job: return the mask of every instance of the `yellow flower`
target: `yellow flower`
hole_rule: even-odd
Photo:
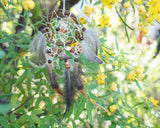
[[[17,12],[21,12],[22,10],[22,6],[20,5],[16,5],[16,10]]]
[[[22,5],[24,9],[28,11],[34,8],[35,6],[35,2],[32,0],[24,0],[23,2],[22,0]]]
[[[149,28],[145,27],[143,29],[144,34],[147,34],[148,33],[148,29]]]
[[[109,99],[110,104],[111,103],[113,103],[113,98],[111,96]]]
[[[108,26],[111,27],[111,24],[109,23],[110,21],[110,16],[106,16],[105,14],[102,14],[100,18],[98,20],[99,24],[100,22],[101,28],[104,28],[104,26]]]
[[[138,4],[142,4],[142,0],[138,0]]]
[[[157,107],[159,103],[159,101],[154,99],[154,97],[150,97],[150,101],[151,101],[153,105]]]
[[[101,48],[103,48],[103,52],[106,56],[106,58],[109,58],[109,55],[114,56],[114,52],[113,54],[112,50],[110,50],[104,47]]]
[[[94,79],[91,77],[89,77],[88,80],[90,82]]]
[[[107,111],[109,112],[107,112],[108,116],[111,116],[111,112]]]
[[[145,7],[143,5],[139,5],[141,6],[138,6],[138,11],[140,15],[146,13]]]
[[[117,88],[117,84],[113,82],[114,83],[111,83],[110,87],[112,91],[115,91]]]
[[[104,85],[105,83],[105,78],[107,78],[107,76],[105,75],[99,74],[101,75],[97,75],[97,83],[100,85]]]
[[[113,64],[114,68],[115,67],[118,65],[118,61],[114,61]]]
[[[103,5],[105,8],[106,4],[110,10],[112,8],[112,4],[113,6],[117,0],[102,0]]]
[[[102,1],[104,8],[107,4],[107,0],[102,0]]]
[[[78,93],[74,95],[74,100],[77,100],[80,96],[80,94]]]
[[[2,14],[4,13],[2,8],[0,8],[0,14]],[[0,16],[1,16],[2,15],[0,15]]]
[[[130,79],[128,80],[134,81],[135,79],[136,74],[132,71],[131,70],[127,77],[127,79]]]
[[[137,65],[134,70],[134,71],[136,75],[141,74],[143,73],[144,69],[145,68],[139,65]]]
[[[72,44],[71,45],[70,47],[72,48],[76,46],[77,44],[80,45],[80,42],[78,41]]]
[[[89,5],[90,6],[85,6],[84,10],[83,8],[83,13],[88,16],[91,15],[92,12],[93,14],[94,10],[93,6]]]
[[[86,24],[87,23],[84,17],[81,17],[80,20],[81,24]]]
[[[121,13],[125,16],[127,14],[125,10]]]
[[[141,81],[144,79],[145,75],[146,74],[141,73],[143,74],[140,74],[136,75],[137,79]]]
[[[81,78],[84,85],[87,84],[87,80],[85,76],[83,75],[82,74]]]
[[[96,103],[96,101],[90,98],[89,98],[91,101]]]
[[[130,6],[130,2],[128,1],[124,3],[124,7],[127,8],[131,7]]]
[[[124,64],[124,67],[127,68],[128,68],[129,65],[128,64]]]
[[[117,105],[111,105],[109,108],[112,113],[113,113],[118,109]]]
[[[13,5],[14,4],[17,4],[17,0],[12,0]]]
[[[5,7],[7,6],[8,2],[8,0],[1,0],[2,6]]]

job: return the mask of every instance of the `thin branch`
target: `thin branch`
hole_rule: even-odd
[[[13,110],[7,113],[8,115],[12,114],[12,113],[20,108],[24,105],[30,100],[32,99],[35,94],[29,98],[28,99],[23,102],[25,103],[23,103]]]

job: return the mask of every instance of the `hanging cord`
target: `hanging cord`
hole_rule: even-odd
[[[65,0],[63,0],[63,11],[62,12],[64,17],[65,7]]]

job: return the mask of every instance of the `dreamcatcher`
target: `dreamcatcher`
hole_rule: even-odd
[[[67,108],[69,108],[73,100],[74,93],[75,91],[73,90],[77,89],[85,96],[83,83],[81,79],[82,72],[81,67],[79,63],[79,57],[82,52],[86,58],[91,61],[97,63],[102,64],[104,63],[101,59],[97,57],[98,45],[98,37],[96,33],[96,32],[91,29],[86,30],[83,26],[80,25],[77,18],[74,14],[67,10],[65,10],[65,0],[63,0],[63,9],[59,9],[55,11],[55,10],[50,12],[46,19],[46,27],[35,37],[31,43],[31,50],[32,56],[31,61],[37,65],[46,67],[48,71],[49,80],[52,88],[57,92],[65,97],[66,101]],[[56,57],[60,60],[58,61],[64,61],[65,69],[64,73],[65,81],[65,89],[64,94],[61,90],[56,80],[56,75],[54,71],[54,66],[53,61]],[[66,53],[70,53],[71,54],[66,54]],[[70,63],[74,61],[74,63]]]

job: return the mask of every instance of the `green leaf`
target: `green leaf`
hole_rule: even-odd
[[[13,106],[11,107],[15,107],[17,103],[17,100],[19,96],[18,94],[12,94],[10,104]]]
[[[136,78],[135,82],[137,86],[138,86],[140,90],[142,90],[140,85],[137,79]]]
[[[9,42],[11,41],[8,39],[0,39],[0,43],[4,43]]]
[[[29,69],[28,72],[27,79],[26,84],[27,82],[27,89],[28,93],[29,93],[31,89],[31,85],[32,77],[31,69]]]
[[[73,119],[72,122],[73,128],[76,128],[76,125]]]
[[[135,8],[133,3],[131,1],[131,5],[133,9],[134,15],[135,13]]]
[[[130,44],[130,40],[127,28],[125,25],[125,29],[128,41]]]
[[[80,115],[84,109],[85,103],[86,102],[85,98],[83,98],[80,103],[75,114],[74,120],[75,118],[75,120],[79,118]]]
[[[31,114],[31,118],[33,121],[34,122],[38,124],[42,123],[41,122],[37,116],[33,114]]]
[[[4,11],[8,18],[9,18],[8,12],[6,10],[2,5],[3,12]]]
[[[99,0],[92,5],[94,6],[98,5],[102,3],[100,0]]]
[[[16,122],[20,125],[21,125],[27,121],[28,120],[26,114],[23,115],[19,118],[18,118]]]
[[[110,124],[109,128],[116,128],[116,123],[112,121],[111,126]]]
[[[0,124],[1,128],[11,128],[9,126],[9,122],[8,121],[5,117],[1,116],[0,117]]]
[[[0,95],[0,100],[4,98],[5,97],[12,95],[12,93],[8,93],[6,94]]]
[[[93,123],[92,120],[92,110],[94,106],[91,102],[88,101],[87,104],[87,115],[89,119],[91,124]]]
[[[4,51],[0,49],[0,58],[4,57],[6,54]]]
[[[10,104],[0,104],[0,113],[7,113],[12,107]]]
[[[112,119],[111,116],[105,116],[107,117],[103,117],[98,120],[102,121],[111,120]]]
[[[28,48],[29,46],[30,45],[26,45],[20,44],[22,45],[17,45],[21,48]]]
[[[119,13],[116,6],[115,7],[116,11],[120,19],[121,19],[125,26],[127,26],[129,29],[134,30],[134,29],[127,24],[123,19]]]
[[[116,37],[115,39],[116,47],[117,51],[119,51],[119,48],[118,43]]]
[[[24,94],[25,94],[25,91],[22,85],[22,84],[26,78],[28,73],[28,70],[25,70],[21,76],[19,77],[15,83],[15,87],[16,85],[20,91]]]
[[[84,2],[84,0],[82,0],[81,7],[82,9]]]
[[[98,87],[98,84],[94,84],[92,85],[91,83],[91,85],[87,87],[89,88],[87,89],[92,90]]]

